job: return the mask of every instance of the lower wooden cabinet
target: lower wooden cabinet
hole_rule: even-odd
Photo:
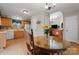
[[[14,31],[14,38],[16,39],[20,38],[24,38],[24,31]]]
[[[6,33],[5,32],[1,32],[0,35],[0,48],[5,48],[6,46],[6,39],[7,41],[6,37]]]

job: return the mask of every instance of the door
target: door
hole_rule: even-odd
[[[65,40],[78,43],[78,23],[77,19],[78,21],[77,16],[69,16],[71,17],[66,17],[64,21],[64,34],[63,32],[64,38]]]

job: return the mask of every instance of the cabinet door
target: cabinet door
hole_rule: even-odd
[[[6,47],[6,34],[4,33],[0,33],[0,48]]]
[[[11,19],[9,18],[1,18],[1,22],[3,26],[5,26],[10,27],[11,25]]]
[[[14,38],[24,38],[24,31],[14,31]]]
[[[1,24],[1,15],[0,17],[0,26]]]

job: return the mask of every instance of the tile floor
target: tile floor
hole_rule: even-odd
[[[14,39],[10,40],[7,41],[7,45],[5,49],[0,49],[0,55],[27,55],[27,51],[30,55],[30,53],[27,48],[26,43],[26,39],[22,38],[18,39]],[[74,45],[69,48],[64,52],[62,53],[65,55],[79,55],[79,44],[75,45]]]
[[[9,40],[7,41],[7,45],[5,49],[0,49],[0,55],[27,55],[27,50],[28,52],[26,45],[26,40],[22,38],[20,39],[15,39]]]

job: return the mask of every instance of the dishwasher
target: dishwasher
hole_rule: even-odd
[[[7,39],[9,40],[10,39],[14,39],[14,31],[12,30],[7,30]]]

